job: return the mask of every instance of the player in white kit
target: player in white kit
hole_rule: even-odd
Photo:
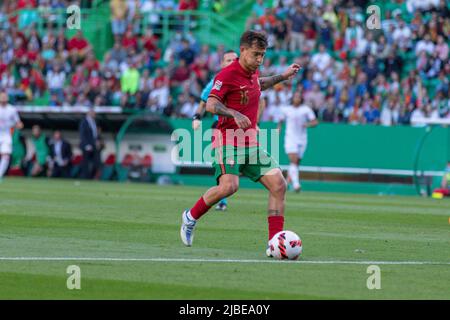
[[[12,150],[12,129],[15,128],[21,129],[24,126],[20,120],[17,110],[12,106],[8,104],[8,95],[4,92],[0,92],[0,180],[2,179],[8,167]]]
[[[318,126],[318,122],[312,109],[308,106],[302,103],[302,97],[300,92],[296,92],[292,99],[292,105],[282,107],[283,119],[279,122],[278,127],[281,128],[281,124],[284,120],[286,123],[286,128],[284,144],[285,151],[289,158],[290,163],[288,171],[288,176],[293,188],[297,192],[299,192],[301,188],[299,176],[299,166],[307,147],[307,128]]]

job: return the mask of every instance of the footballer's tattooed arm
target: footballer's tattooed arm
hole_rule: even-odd
[[[245,129],[251,126],[251,122],[248,117],[235,110],[228,108],[222,103],[217,99],[213,97],[209,97],[206,106],[206,110],[211,113],[231,118],[235,118],[234,119],[239,128]]]
[[[211,113],[227,117],[233,118],[234,116],[234,110],[226,107],[226,106],[217,99],[212,97],[211,97],[207,99],[206,110]]]
[[[261,89],[263,91],[273,86],[278,83],[288,79],[284,75],[280,74],[278,75],[276,75],[267,77],[263,77],[259,78]]]
[[[300,65],[295,63],[289,66],[284,73],[277,75],[266,77],[259,78],[261,89],[262,91],[267,89],[273,86],[278,83],[283,81],[292,79],[298,72],[300,69]]]

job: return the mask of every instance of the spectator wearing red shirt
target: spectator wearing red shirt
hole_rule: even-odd
[[[271,8],[266,8],[265,13],[265,14],[258,19],[258,23],[261,25],[264,30],[270,31],[274,29],[277,22],[277,20]]]
[[[197,10],[198,6],[198,4],[197,0],[180,0],[178,9],[181,11],[196,10]],[[192,27],[194,23],[195,24],[196,17],[194,16],[190,16],[189,19],[191,21],[191,25]],[[181,22],[188,16],[182,16],[179,18]]]
[[[92,89],[100,89],[101,79],[100,75],[98,71],[94,70],[91,74],[89,80],[89,85],[91,88]]]
[[[31,63],[35,63],[40,57],[40,53],[39,48],[34,45],[34,44],[30,42],[28,45],[28,49],[26,53],[26,54],[28,58]]]
[[[35,0],[18,0],[16,4],[16,10],[20,10],[25,8],[30,5],[31,7],[36,8],[37,6],[37,1]]]
[[[95,98],[100,92],[101,87],[102,79],[98,71],[97,70],[93,70],[90,75],[90,76],[88,80],[88,86],[89,90],[88,94],[87,94],[90,101],[95,101]]]
[[[127,50],[130,48],[132,48],[135,50],[139,49],[138,48],[138,39],[133,33],[131,29],[128,29],[122,39],[122,47]]]
[[[100,66],[100,64],[98,60],[96,59],[95,55],[91,52],[90,51],[87,55],[85,60],[83,64],[84,69],[88,71],[88,78],[92,72],[92,71],[97,70],[99,70]]]
[[[11,26],[10,30],[8,30],[8,32],[13,40],[15,46],[18,39],[20,42],[20,48],[26,51],[27,46],[28,42],[27,37],[20,31],[15,26]]]
[[[78,65],[75,72],[72,76],[70,83],[70,87],[72,88],[72,94],[77,97],[79,93],[84,90],[85,85],[86,87],[86,82],[87,78],[85,74],[83,66],[79,65]]]
[[[315,29],[313,23],[309,21],[305,25],[304,32],[306,41],[306,45],[305,50],[310,51],[311,51],[315,48],[316,44],[316,42],[317,34]]]
[[[340,57],[343,59],[345,59],[347,54],[343,55],[344,50],[345,38],[345,34],[342,32],[337,30],[335,31],[334,32],[334,40],[333,51],[338,52],[340,53]]]
[[[160,59],[161,55],[161,51],[158,47],[157,42],[158,44],[158,39],[153,33],[151,29],[148,29],[145,34],[141,39],[142,47],[149,52],[150,56],[153,61],[157,61]]]
[[[191,72],[195,73],[196,77],[196,78],[200,78],[204,72],[208,72],[208,64],[204,57],[197,57],[196,59],[195,57],[194,63],[190,65]]]
[[[46,83],[44,77],[41,72],[41,71],[35,68],[34,67],[31,71],[31,84],[33,92],[33,94],[38,93],[40,96],[46,89]]]
[[[183,58],[179,60],[179,65],[175,68],[172,75],[170,79],[170,83],[171,87],[175,87],[180,86],[187,80],[189,79],[190,75],[190,71],[186,64],[186,62]]]
[[[78,31],[74,37],[68,41],[67,48],[68,46],[69,55],[71,59],[73,65],[75,65],[79,62],[83,61],[85,58],[87,54],[92,48],[88,41],[84,38],[82,32]]]
[[[22,39],[20,38],[15,38],[14,43],[14,56],[16,60],[17,61],[21,59],[22,57],[27,55],[27,51]]]
[[[179,5],[179,9],[180,11],[185,10],[197,10],[198,6],[198,1],[196,0],[180,0]]]
[[[1,76],[7,69],[7,65],[0,59],[0,78]]]
[[[166,86],[169,84],[170,80],[169,78],[163,69],[159,68],[158,67],[155,71],[154,82],[154,86],[159,86],[157,87]]]

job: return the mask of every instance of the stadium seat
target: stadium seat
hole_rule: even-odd
[[[103,164],[101,172],[100,179],[105,181],[110,180],[112,179],[114,174],[115,168],[114,168],[116,160],[116,158],[115,154],[112,153],[108,155],[104,163]]]
[[[146,154],[142,159],[141,161],[141,165],[146,168],[150,168],[152,166],[152,162],[153,160],[151,155],[150,154]]]
[[[31,172],[32,170],[33,164],[36,160],[36,155],[34,152],[32,156],[27,162],[26,167],[25,171],[26,169],[25,175],[27,176],[31,176]]]
[[[153,175],[152,167],[153,161],[152,155],[151,154],[147,154],[141,159],[141,163],[140,163],[143,168],[143,171],[145,171],[145,181],[152,181]]]
[[[11,167],[8,171],[8,173],[7,171],[8,176],[25,176],[25,175],[21,168],[19,167]]]
[[[134,160],[134,156],[130,154],[126,154],[121,163],[122,166],[127,167],[131,166],[132,165]]]
[[[119,181],[126,181],[128,178],[129,170],[135,159],[133,155],[127,153],[124,157],[120,163],[120,164],[117,169],[117,177]]]
[[[83,158],[82,155],[78,154],[79,155],[75,155],[72,160],[72,166],[70,176],[73,178],[78,178],[81,170],[81,163]]]

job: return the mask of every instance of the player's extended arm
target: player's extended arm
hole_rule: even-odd
[[[301,67],[297,64],[293,64],[288,67],[284,73],[272,76],[259,78],[261,89],[262,91],[267,89],[273,86],[278,83],[283,81],[292,79],[293,76],[297,74]]]
[[[19,129],[23,129],[24,125],[22,121],[18,121],[15,126],[15,128],[21,130]]]
[[[318,121],[319,120],[315,119],[311,121],[310,121],[307,123],[306,123],[305,127],[307,128],[316,127],[318,125]]]
[[[205,112],[206,106],[206,102],[202,100],[201,100],[196,110],[195,114],[197,114],[201,117],[203,117]]]
[[[202,118],[205,112],[206,103],[202,100],[201,100],[195,112],[195,114],[192,120],[192,127],[195,131],[196,130],[199,128],[201,122],[201,118]]]
[[[281,120],[280,118],[277,124],[277,128],[278,132],[281,132],[283,122],[285,122],[285,118],[282,118]]]
[[[231,118],[235,118],[234,119],[239,128],[245,129],[251,126],[251,122],[248,117],[242,114],[237,111],[227,107],[216,98],[212,97],[209,97],[206,103],[206,111],[215,114]]]

